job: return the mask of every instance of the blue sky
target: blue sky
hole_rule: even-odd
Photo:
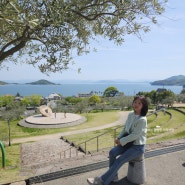
[[[69,70],[62,73],[58,73],[50,74],[49,77],[43,74],[37,69],[29,65],[20,65],[9,64],[9,70],[1,69],[0,74],[0,81],[22,81],[24,80],[29,81],[43,79],[52,81],[61,80],[110,80],[123,79],[133,81],[141,81],[146,80],[151,81],[165,79],[172,76],[181,75],[185,75],[185,15],[184,10],[185,4],[185,0],[169,0],[165,13],[158,20],[158,25],[152,25],[151,30],[149,33],[143,35],[142,41],[132,35],[125,37],[125,41],[121,46],[117,46],[110,42],[100,39],[100,43],[96,43],[97,52],[92,52],[87,55],[75,58],[75,63]],[[76,70],[81,67],[81,73],[79,74]]]

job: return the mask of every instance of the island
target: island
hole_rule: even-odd
[[[0,85],[4,85],[8,84],[8,83],[1,81],[0,80]]]
[[[181,86],[185,87],[185,76],[183,75],[179,75],[177,76],[173,76],[169,78],[162,80],[155,81],[150,83],[152,85],[165,85],[174,86],[172,85],[177,86]]]
[[[47,80],[42,79],[34,82],[27,83],[25,84],[36,85],[58,85],[60,84],[56,84],[52,82],[47,81]]]

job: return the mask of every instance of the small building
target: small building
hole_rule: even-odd
[[[51,94],[46,98],[50,101],[51,100],[60,100],[61,98],[61,96],[56,93],[53,93]]]
[[[16,101],[20,101],[24,98],[23,97],[17,96],[13,99]]]
[[[158,93],[161,93],[167,91],[167,89],[163,88],[159,88],[155,91]]]
[[[92,96],[94,94],[91,92],[89,93],[78,93],[78,97],[83,97],[87,98]]]

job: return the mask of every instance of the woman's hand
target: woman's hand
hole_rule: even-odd
[[[115,142],[117,145],[120,145],[120,140],[117,138],[116,137]]]

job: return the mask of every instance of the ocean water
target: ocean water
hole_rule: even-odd
[[[78,96],[79,93],[90,93],[91,91],[96,92],[100,95],[104,92],[106,88],[112,86],[117,87],[118,91],[122,92],[127,96],[132,96],[136,94],[141,91],[145,92],[149,92],[153,90],[157,90],[159,88],[165,88],[168,90],[170,90],[176,94],[179,94],[182,90],[182,86],[153,86],[149,83],[148,83],[142,82],[144,83],[87,83],[81,84],[83,83],[77,84],[71,84],[51,85],[36,85],[20,84],[16,84],[0,85],[0,95],[6,95],[8,94],[15,95],[18,93],[22,96],[28,96],[36,94],[45,97],[52,93],[56,93],[60,94],[65,97],[68,96]]]

